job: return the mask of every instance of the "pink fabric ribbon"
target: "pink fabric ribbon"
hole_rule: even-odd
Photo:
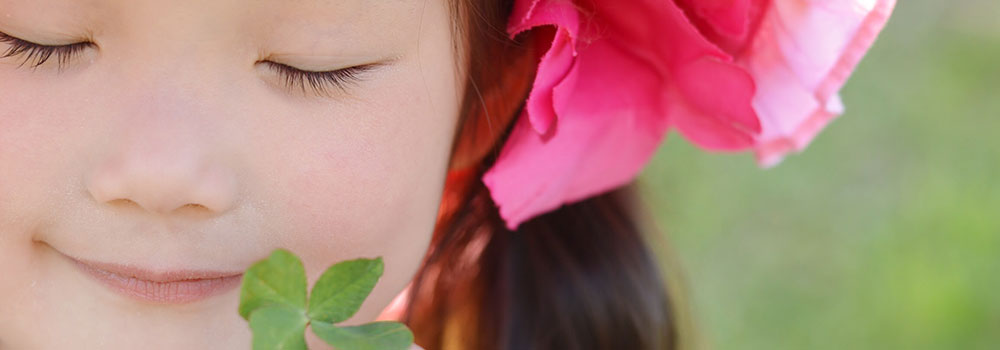
[[[754,151],[761,166],[773,166],[788,153],[801,151],[828,122],[844,110],[837,93],[886,23],[896,0],[517,0],[507,28],[511,36],[539,27],[552,27],[551,45],[541,58],[530,96],[495,164],[483,177],[510,230],[537,215],[626,184],[636,176],[653,155],[669,128],[674,128],[699,147],[714,151]]]

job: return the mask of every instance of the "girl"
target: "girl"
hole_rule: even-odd
[[[302,256],[311,283],[332,262],[360,257],[384,256],[387,271],[352,323],[399,317],[414,329],[417,344],[428,349],[674,349],[680,344],[676,310],[644,238],[649,225],[629,190],[631,181],[672,127],[703,148],[728,151],[753,149],[764,166],[802,148],[841,108],[836,93],[885,22],[893,0],[469,0],[321,1],[0,0],[0,255],[0,349],[248,349],[250,330],[237,313],[241,272],[279,246]]]

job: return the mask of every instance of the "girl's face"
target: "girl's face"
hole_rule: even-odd
[[[441,196],[458,115],[462,74],[456,70],[450,11],[447,0],[173,0],[0,0],[0,52],[25,51],[0,59],[0,348],[22,349],[93,348],[249,348],[250,332],[238,313],[238,274],[279,246],[302,256],[311,284],[328,265],[344,259],[384,256],[387,272],[352,323],[372,320],[407,284],[429,244]],[[25,42],[53,46],[92,42],[58,48],[34,47]],[[341,71],[312,76],[300,71]]]

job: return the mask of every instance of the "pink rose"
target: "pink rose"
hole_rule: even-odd
[[[539,26],[553,26],[550,49],[540,59],[536,78],[523,115],[519,117],[495,165],[482,177],[510,230],[536,215],[628,183],[642,170],[671,126],[698,146],[709,150],[730,151],[755,150],[761,166],[775,165],[788,151],[801,151],[821,128],[843,110],[837,92],[885,24],[896,0],[517,0],[507,29],[512,36]]]

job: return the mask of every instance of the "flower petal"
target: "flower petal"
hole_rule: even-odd
[[[524,31],[540,26],[552,25],[562,29],[568,31],[571,37],[577,37],[579,33],[580,23],[579,11],[574,5],[572,1],[532,0],[521,0],[515,2],[515,6],[509,19],[507,31],[512,37]]]
[[[617,30],[615,38],[632,47],[636,55],[645,55],[665,78],[665,84],[658,89],[669,98],[669,118],[684,136],[697,145],[712,150],[743,150],[751,147],[753,138],[760,130],[759,122],[751,103],[755,88],[751,77],[732,61],[732,57],[703,36],[680,8],[673,1],[634,0],[646,6],[631,13],[618,10],[615,6],[622,7],[619,3],[604,2],[596,11],[605,15],[613,25],[607,31]]]
[[[895,0],[635,0],[625,1],[517,0],[507,29],[511,36],[543,25],[555,29],[539,33],[552,41],[542,56],[531,94],[497,160],[482,178],[511,230],[536,215],[630,182],[654,153],[668,128],[674,126],[693,143],[708,149],[733,151],[754,148],[762,165],[775,164],[786,152],[802,149],[827,122],[844,109],[836,93],[884,25]]]
[[[483,177],[509,228],[513,230],[524,221],[540,213],[555,209],[563,204],[585,198],[627,183],[637,174],[657,149],[668,126],[660,107],[662,95],[657,91],[661,83],[655,75],[648,74],[649,67],[607,41],[598,41],[582,52],[564,84],[554,91],[559,120],[550,134],[541,136],[531,127],[529,119],[522,115],[518,120],[496,163]]]
[[[580,13],[571,1],[554,1],[532,0],[532,1],[517,1],[508,25],[508,31],[512,37],[526,30],[540,26],[553,26],[555,30],[551,45],[541,59],[531,93],[526,103],[527,113],[533,127],[539,134],[547,134],[557,118],[552,102],[552,89],[564,79],[572,67],[576,54],[577,39],[580,28]]]
[[[754,87],[749,75],[732,62],[732,57],[702,36],[677,5],[670,1],[657,0],[611,1],[526,0],[516,3],[508,29],[512,34],[537,26],[555,25],[552,44],[542,59],[525,111],[518,119],[496,162],[483,178],[509,227],[513,228],[535,215],[627,183],[636,176],[655,151],[669,126],[676,125],[694,142],[711,149],[748,149],[760,127],[751,103]]]
[[[712,57],[707,57],[691,63],[678,70],[673,76],[676,88],[673,96],[670,113],[672,122],[686,138],[706,149],[734,151],[747,149],[753,146],[755,135],[760,132],[760,125],[751,104],[755,88],[753,80],[744,70],[730,63],[724,62]]]
[[[818,132],[831,120],[841,113],[843,109],[837,93],[884,26],[895,4],[895,0],[781,0],[773,2],[748,50],[736,60],[752,74],[757,85],[757,94],[753,102],[764,128],[756,143],[757,161],[763,166],[771,166],[779,162],[787,152],[803,150]]]
[[[687,10],[689,9],[700,18],[707,22],[707,25],[712,27],[714,32],[727,37],[736,39],[745,37],[749,26],[749,15],[751,7],[753,1],[749,0],[678,0],[677,3]]]
[[[558,29],[550,48],[546,53],[539,65],[533,85],[532,92],[526,102],[527,114],[535,131],[540,134],[547,134],[557,118],[553,100],[553,89],[564,80],[575,62],[574,43],[566,30]]]

